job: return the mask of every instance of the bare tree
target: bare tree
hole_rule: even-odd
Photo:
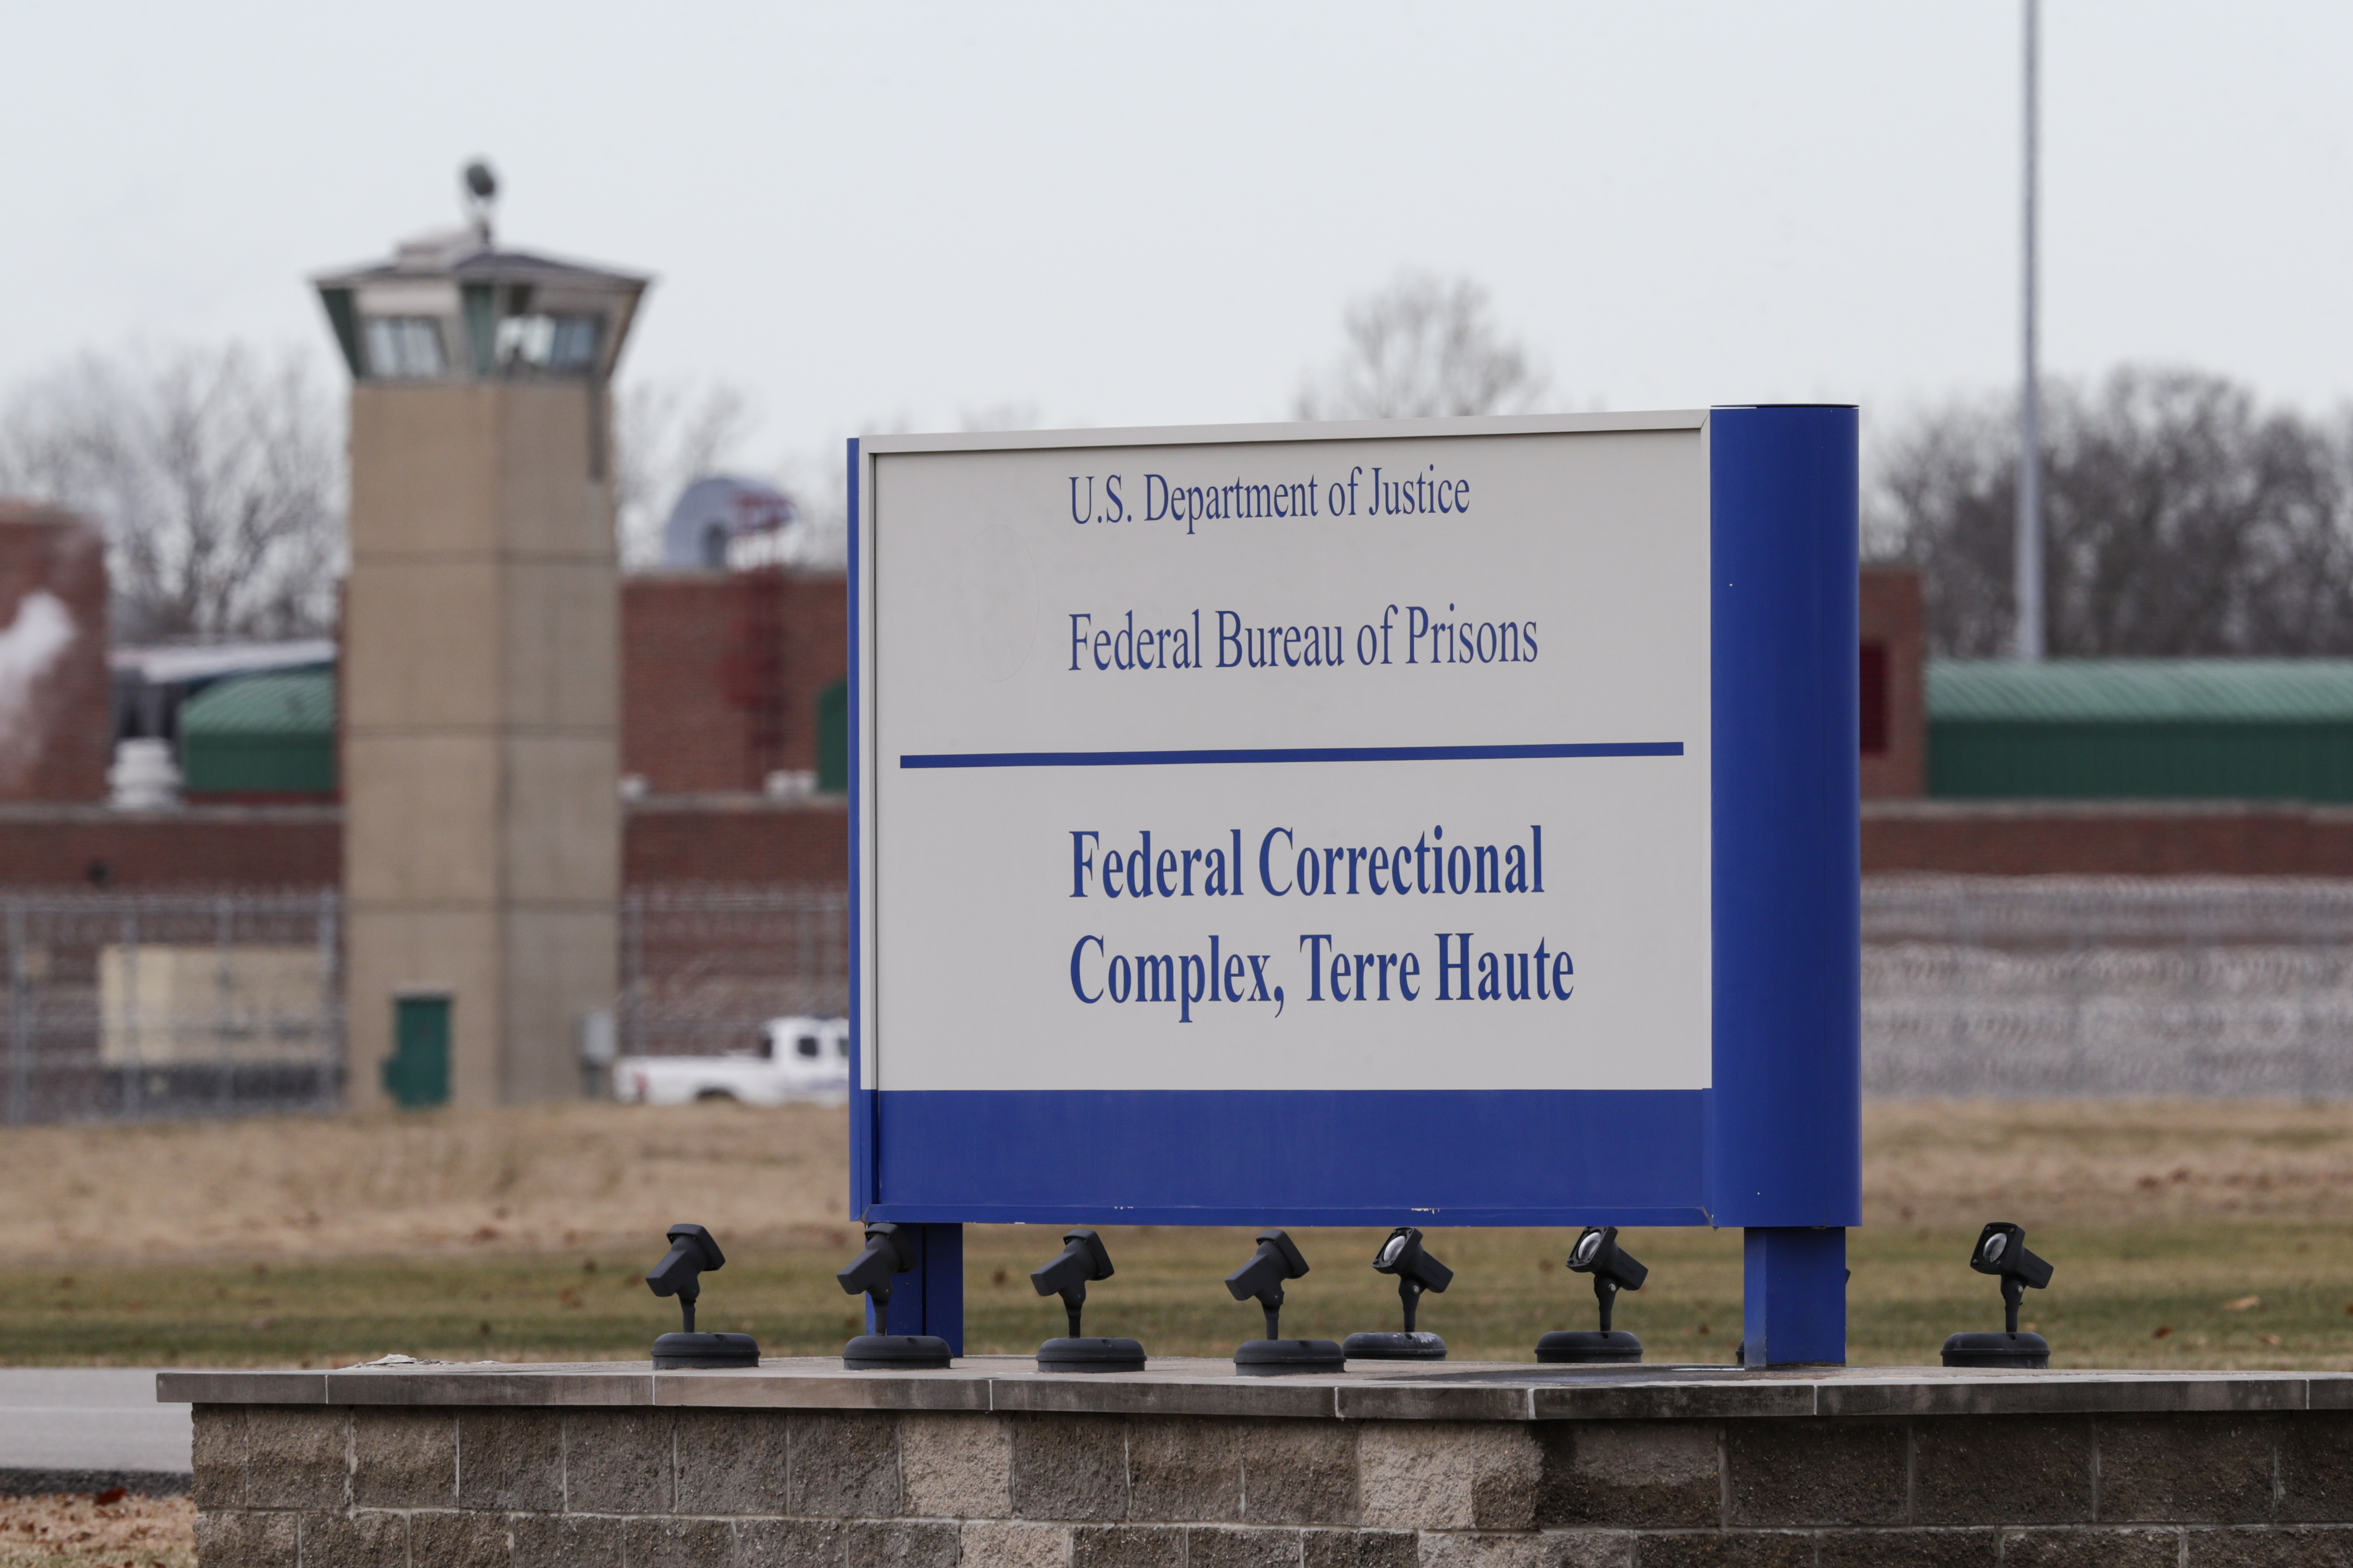
[[[700,384],[639,380],[622,388],[615,399],[615,486],[619,552],[624,567],[644,567],[660,560],[662,525],[681,493],[693,481],[719,471],[739,449],[752,425],[751,400],[738,388],[723,381]]]
[[[1379,292],[1351,303],[1343,316],[1346,346],[1334,364],[1304,383],[1294,403],[1300,419],[1371,419],[1461,416],[1527,411],[1544,394],[1546,382],[1524,347],[1499,330],[1490,318],[1487,289],[1466,276],[1448,281],[1430,273],[1406,272]]]
[[[2045,390],[2046,646],[2058,656],[2306,655],[2353,651],[2353,498],[2347,442],[2291,413],[2260,411],[2251,393],[2219,376],[2187,371],[2122,368],[2094,390],[2059,383]],[[2011,646],[2015,429],[2007,398],[1951,405],[1919,419],[1880,453],[1866,501],[1866,548],[1924,568],[1932,647],[1948,655],[1993,656]]]
[[[18,387],[0,407],[0,489],[61,504],[101,520],[107,533],[115,634],[123,640],[240,636],[276,637],[316,633],[331,626],[343,549],[343,442],[339,402],[318,386],[305,360],[292,355],[271,359],[235,346],[84,358]]]

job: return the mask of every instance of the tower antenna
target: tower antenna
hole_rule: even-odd
[[[492,237],[492,218],[498,189],[497,178],[488,161],[477,158],[466,164],[461,176],[469,219],[485,248],[491,247]]]

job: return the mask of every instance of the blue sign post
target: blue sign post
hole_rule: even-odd
[[[1754,1365],[1844,1360],[1844,1227],[1859,1221],[1856,413],[1810,405],[1664,415],[877,438],[851,445],[853,1213],[918,1228],[924,1266],[892,1296],[888,1330],[961,1339],[961,1224],[971,1222],[1421,1226],[1712,1225],[1746,1232],[1746,1356]]]

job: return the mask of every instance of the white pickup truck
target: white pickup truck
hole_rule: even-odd
[[[844,1104],[849,1087],[849,1034],[846,1018],[781,1017],[764,1025],[757,1046],[716,1056],[629,1056],[616,1059],[611,1068],[614,1099],[626,1103],[681,1104],[707,1100],[731,1100],[764,1106],[791,1103]]]

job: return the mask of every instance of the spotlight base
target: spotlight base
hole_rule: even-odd
[[[702,1332],[672,1332],[660,1335],[653,1344],[652,1360],[657,1370],[703,1368],[754,1367],[760,1362],[759,1349],[754,1336],[738,1333]]]
[[[1978,1331],[1957,1333],[1947,1339],[1942,1349],[1942,1365],[1948,1367],[1984,1368],[2048,1369],[2050,1351],[2046,1339],[2037,1332]]]
[[[1538,1341],[1535,1352],[1537,1363],[1556,1364],[1631,1363],[1641,1362],[1643,1351],[1638,1336],[1625,1331],[1561,1331],[1546,1333]]]
[[[1045,1341],[1039,1348],[1037,1360],[1039,1372],[1099,1373],[1137,1372],[1145,1369],[1147,1358],[1140,1342],[1131,1338],[1060,1337]]]
[[[1347,1337],[1341,1347],[1345,1359],[1434,1361],[1446,1359],[1447,1348],[1442,1337],[1428,1331],[1357,1332]]]
[[[944,1339],[929,1335],[860,1335],[848,1342],[843,1352],[844,1366],[849,1370],[903,1370],[944,1369],[950,1366],[954,1355]]]
[[[1261,1340],[1243,1342],[1233,1356],[1237,1375],[1272,1375],[1337,1372],[1343,1370],[1345,1359],[1339,1344],[1326,1340]]]

